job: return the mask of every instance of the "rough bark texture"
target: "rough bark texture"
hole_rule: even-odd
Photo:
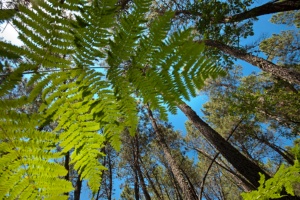
[[[270,73],[275,77],[283,80],[289,82],[287,83],[295,84],[299,84],[300,86],[300,75],[298,72],[287,69],[279,66],[269,61],[238,49],[229,46],[220,42],[212,40],[205,40],[204,42],[207,46],[214,47],[224,52],[225,53],[247,62],[253,65],[258,67],[262,70],[266,72]]]
[[[297,10],[300,9],[300,1],[298,0],[286,0],[282,1],[276,0],[275,1],[267,3],[249,10],[245,12],[229,17],[226,20],[225,18],[225,22],[234,22],[241,21],[247,19],[264,15],[269,14],[287,11]]]
[[[218,133],[214,130],[199,117],[189,106],[184,103],[179,104],[178,106],[180,109],[200,132],[224,157],[229,163],[231,163],[234,168],[242,175],[254,186],[258,188],[260,184],[259,183],[260,178],[259,173],[265,174],[266,179],[270,178],[270,176],[254,163],[249,160],[228,142]]]
[[[175,178],[179,185],[183,193],[184,198],[187,200],[197,200],[198,198],[196,194],[195,194],[193,190],[186,181],[182,173],[175,160],[172,156],[169,148],[160,130],[157,125],[152,113],[152,112],[148,107],[148,114],[153,127],[155,132],[156,138],[158,142],[159,145],[163,151],[166,159],[170,167],[173,174],[174,174]]]

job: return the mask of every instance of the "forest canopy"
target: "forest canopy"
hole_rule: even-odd
[[[267,1],[255,2],[251,0],[221,1],[159,0],[23,0],[0,2],[0,24],[2,33],[9,26],[17,32],[21,45],[17,45],[0,36],[0,199],[127,199],[189,199],[300,199],[300,142],[299,138],[300,128],[300,57],[299,52],[300,0]],[[270,21],[283,30],[270,36],[265,36],[246,44],[254,33],[253,26],[261,16],[270,15]],[[189,121],[175,121],[186,125],[186,132],[175,130],[167,115],[183,112]],[[202,105],[201,114],[186,102],[200,95],[206,96],[208,100]],[[249,65],[257,68],[254,73],[244,73]],[[237,64],[237,60],[244,60],[245,65]]]

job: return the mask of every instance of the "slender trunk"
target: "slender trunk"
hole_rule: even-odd
[[[80,200],[80,197],[82,185],[82,180],[80,178],[80,174],[77,179],[74,193],[74,200]]]
[[[67,171],[67,173],[65,177],[65,180],[70,181],[70,172],[69,174],[70,169],[69,165],[70,159],[70,152],[67,152],[66,156],[65,154],[65,159],[64,166]],[[69,193],[65,193],[65,195],[69,195]]]
[[[158,176],[156,171],[154,174],[155,181],[157,184],[159,188],[161,196],[163,196],[164,192],[163,193],[163,188],[161,186],[165,184],[160,184],[159,181],[158,177],[156,176]],[[168,197],[169,199],[169,194]]]
[[[95,199],[98,200],[100,197],[101,185],[99,188]],[[105,166],[106,166],[107,158],[108,157],[104,157],[103,160],[102,165]],[[101,147],[100,153],[101,152],[105,154],[106,154],[106,149],[105,151],[106,143],[105,145],[102,149]],[[107,171],[103,170],[102,169],[101,178],[103,184],[103,181],[104,173]]]
[[[282,1],[277,0],[270,2],[254,8],[239,14],[233,15],[235,16],[227,17],[228,18],[224,19],[224,22],[234,22],[243,21],[243,20],[252,18],[268,14],[295,10],[299,10],[300,8],[300,1],[298,0],[284,0]]]
[[[227,166],[221,163],[217,160],[213,161],[219,166],[228,172],[234,177],[240,181],[238,182],[241,182],[242,183],[244,188],[246,188],[245,191],[249,191],[257,189],[250,183],[240,175],[231,169]],[[199,153],[203,155],[207,158],[211,160],[212,161],[213,159],[208,153],[203,151],[204,150],[198,149],[193,149],[195,150]]]
[[[159,129],[153,116],[152,111],[151,111],[148,106],[148,114],[155,132],[156,138],[158,142],[164,153],[165,157],[167,161],[170,166],[171,170],[175,177],[183,193],[183,196],[188,200],[195,200],[197,199],[197,195],[194,192],[192,188],[190,188],[188,184],[184,178],[180,169],[177,165],[175,160],[172,156],[169,148],[163,136],[163,135]]]
[[[264,174],[267,179],[271,177],[254,163],[249,160],[235,148],[218,133],[214,130],[199,117],[189,106],[182,102],[182,103],[178,106],[181,110],[189,119],[193,124],[200,132],[223,156],[231,165],[255,187],[258,188],[260,184],[259,183],[260,178],[259,173]]]
[[[204,175],[201,183],[200,192],[199,199],[202,199],[202,196],[204,191],[204,187],[206,179],[206,178],[208,175],[211,168],[218,157],[220,153],[218,152],[213,158],[211,161],[211,162],[208,168],[207,169],[206,173]],[[240,120],[238,123],[233,129],[227,138],[226,141],[230,141],[229,140],[234,133],[238,127],[242,122],[244,120]]]
[[[147,179],[149,183],[157,198],[158,199],[163,200],[163,196],[160,194],[159,193],[154,184],[145,166],[144,165],[142,160],[140,159],[139,158],[142,167],[144,168],[145,174]],[[157,184],[159,184],[158,182]]]
[[[204,42],[207,46],[214,47],[224,52],[225,53],[247,62],[253,65],[258,67],[262,70],[271,74],[275,77],[285,81],[291,84],[299,84],[300,86],[300,73],[279,66],[269,61],[251,54],[227,45],[217,41],[213,40],[205,40]]]
[[[294,165],[294,161],[293,156],[286,151],[280,147],[274,144],[269,142],[267,138],[256,136],[255,137],[256,139],[265,144],[271,148],[285,159],[290,165]]]
[[[112,164],[111,155],[111,151],[109,151],[108,155],[107,153],[108,166],[109,176],[108,174],[109,178],[109,182],[108,195],[107,194],[108,200],[110,200],[112,199],[113,183],[113,179]],[[110,148],[109,146],[108,148]]]
[[[139,183],[138,176],[136,171],[134,171],[134,188],[135,200],[139,200]]]
[[[134,160],[135,164],[135,168],[138,174],[139,178],[141,184],[145,199],[147,200],[151,200],[151,198],[148,192],[144,179],[140,166],[139,159],[140,161],[139,145],[138,134],[136,134],[134,138],[133,138],[135,143],[134,148],[135,146],[135,151],[134,156],[135,156]]]
[[[183,198],[181,194],[181,190],[179,185],[178,187],[178,183],[174,175],[170,169],[168,167],[169,176],[173,184],[173,188],[175,188],[176,199],[179,200],[183,200]]]

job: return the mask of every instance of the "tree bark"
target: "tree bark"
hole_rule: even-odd
[[[300,1],[298,0],[288,0],[282,1],[277,0],[270,2],[257,7],[251,9],[242,13],[237,14],[232,16],[224,17],[223,20],[219,21],[214,21],[214,19],[212,19],[211,23],[220,23],[239,22],[248,19],[257,17],[262,16],[267,14],[271,14],[281,12],[283,12],[295,10],[299,10],[300,8]],[[186,15],[202,17],[203,14],[200,12],[188,10],[176,10],[174,15]]]
[[[80,176],[79,174],[76,182],[76,185],[74,193],[74,200],[80,200],[80,197],[82,185],[82,180],[80,180]]]
[[[149,117],[155,132],[156,138],[159,145],[163,151],[166,159],[167,161],[170,166],[171,170],[175,177],[183,193],[184,198],[187,200],[197,200],[198,198],[194,191],[189,185],[186,181],[182,173],[175,160],[171,154],[170,150],[158,126],[157,125],[152,113],[152,112],[149,107],[147,108]]]
[[[254,8],[244,12],[224,19],[224,22],[234,22],[243,21],[243,20],[252,18],[268,14],[271,14],[281,12],[296,10],[300,9],[300,1],[298,0],[284,0],[282,1],[276,0],[271,2],[270,2]]]
[[[239,173],[243,176],[256,188],[258,188],[260,184],[259,183],[260,178],[259,173],[265,174],[266,179],[270,178],[270,176],[258,166],[254,163],[249,160],[228,142],[218,133],[214,130],[199,117],[189,106],[182,102],[182,103],[178,105],[180,109],[200,132],[224,157]]]
[[[266,72],[270,73],[275,77],[285,81],[291,84],[296,84],[300,85],[300,73],[279,66],[269,61],[251,54],[227,45],[217,41],[211,40],[204,40],[204,42],[207,46],[214,47],[224,52],[225,53],[237,58],[245,61],[253,65],[258,67],[262,70]]]

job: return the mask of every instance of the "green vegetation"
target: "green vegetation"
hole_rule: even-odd
[[[299,89],[300,85],[299,56],[299,2],[290,0],[270,2],[250,9],[254,1],[163,1],[142,0],[132,1],[124,0],[68,1],[32,1],[1,2],[0,23],[14,26],[23,45],[17,46],[0,38],[0,199],[70,199],[79,200],[83,189],[83,184],[87,184],[91,199],[112,199],[115,192],[117,179],[122,180],[120,195],[122,199],[240,199],[264,199],[275,198],[288,199],[299,194],[299,146],[300,118]],[[252,35],[254,18],[273,13],[272,22],[290,25],[294,29],[267,38],[252,47],[242,47],[242,39]],[[186,135],[174,130],[167,118],[168,113],[176,114],[179,108],[188,118]],[[199,90],[210,98],[203,106],[203,120],[184,102],[199,95]],[[241,59],[259,68],[263,72],[242,76],[242,66],[234,66],[235,59]],[[264,53],[268,58],[258,57],[254,52]],[[280,145],[288,141],[293,142],[292,146]]]

